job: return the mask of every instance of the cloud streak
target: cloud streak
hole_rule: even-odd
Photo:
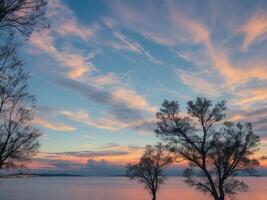
[[[248,50],[249,46],[256,42],[259,42],[264,40],[265,38],[266,40],[267,26],[267,16],[265,12],[257,12],[247,21],[241,29],[240,32],[244,34],[244,42],[242,46],[242,50]]]
[[[91,71],[94,70],[94,66],[91,61],[94,56],[94,54],[89,55],[85,56],[80,52],[73,52],[70,50],[65,50],[61,51],[56,48],[54,44],[53,38],[50,32],[51,31],[45,31],[41,33],[35,33],[31,36],[30,41],[32,45],[33,46],[44,52],[49,56],[56,60],[62,67],[66,67],[69,69],[67,73],[69,78],[75,79],[80,77],[86,73]]]
[[[130,116],[133,113],[128,113],[128,118],[122,116],[118,117],[115,117],[119,115],[120,115],[120,111],[115,111],[119,113],[103,113],[98,117],[94,117],[90,115],[90,113],[85,110],[67,110],[52,108],[43,108],[45,109],[40,109],[40,111],[38,112],[44,113],[48,112],[50,116],[55,117],[64,117],[65,119],[80,123],[89,127],[99,128],[100,129],[105,129],[114,132],[122,129],[126,129],[136,131],[140,133],[152,133],[155,128],[156,123],[156,119],[153,117],[138,116],[137,118]],[[55,128],[57,127],[57,124],[54,124]],[[47,127],[48,128],[52,129],[51,128],[51,126]],[[135,111],[138,112],[140,111]]]
[[[112,19],[104,18],[103,21],[105,25],[109,28],[114,36],[117,40],[118,41],[110,42],[109,43],[114,49],[123,50],[127,50],[141,55],[148,59],[151,62],[155,64],[162,64],[162,62],[158,59],[151,55],[152,54],[141,45],[141,44],[134,41],[129,40],[126,35],[116,30],[116,24]]]
[[[123,166],[128,162],[132,162],[137,160],[140,156],[144,149],[141,147],[129,145],[129,146],[120,145],[115,143],[107,143],[107,144],[99,147],[94,150],[89,150],[58,152],[41,152],[31,165],[30,163],[32,169],[52,170],[64,170],[68,169],[70,170],[77,169],[81,169],[85,168],[88,169],[88,167],[92,169],[99,164],[111,165],[118,166],[118,165]]]
[[[74,131],[76,128],[72,126],[61,123],[59,123],[51,122],[41,117],[35,117],[33,121],[34,124],[39,125],[47,129],[50,129],[56,131],[62,131],[67,132]]]

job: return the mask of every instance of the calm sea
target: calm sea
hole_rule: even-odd
[[[145,190],[143,190],[142,186],[123,177],[58,177],[41,178],[18,178],[0,179],[0,200],[150,200],[150,197]],[[208,196],[203,195],[184,184],[181,177],[171,177],[161,189],[158,195],[158,200],[207,200],[212,199]],[[238,200],[267,200],[267,177],[249,177],[243,178],[249,185],[251,189],[247,192],[242,194],[237,197]]]

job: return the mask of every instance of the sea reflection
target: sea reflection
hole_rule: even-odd
[[[150,197],[145,190],[143,190],[142,186],[134,182],[131,182],[127,179],[123,177],[62,177],[58,178],[54,177],[52,178],[18,178],[0,179],[0,199],[3,200],[61,200],[149,200]],[[158,196],[158,200],[207,200],[212,199],[208,196],[206,196],[196,191],[184,184],[181,177],[171,177],[163,186],[159,192]],[[250,185],[250,190],[247,192],[239,195],[237,199],[240,200],[267,200],[266,186],[267,184],[267,177],[252,177],[250,178],[244,178],[246,182]]]

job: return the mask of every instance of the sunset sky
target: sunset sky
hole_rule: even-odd
[[[267,9],[267,1],[248,0],[226,1],[187,1],[133,1],[101,0],[79,1],[70,0],[62,1],[50,0],[48,5],[47,16],[52,28],[39,32],[35,32],[20,48],[20,54],[26,62],[25,68],[32,74],[29,83],[30,89],[37,99],[34,122],[43,132],[40,153],[31,165],[33,169],[66,171],[71,170],[83,171],[93,170],[101,166],[104,171],[135,161],[141,155],[144,145],[153,144],[159,141],[153,132],[155,121],[155,115],[164,99],[176,100],[180,103],[182,110],[185,110],[186,102],[199,96],[205,96],[215,101],[226,99],[228,107],[228,119],[242,121],[252,121],[257,133],[263,137],[260,155],[267,155]]]

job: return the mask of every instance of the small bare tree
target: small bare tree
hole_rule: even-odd
[[[3,33],[4,31],[8,32],[16,30],[20,32],[23,36],[29,37],[32,32],[36,29],[48,27],[48,25],[46,22],[45,12],[47,3],[46,0],[0,0],[0,32]]]
[[[159,188],[164,182],[165,178],[167,177],[163,175],[163,170],[172,162],[172,158],[171,158],[166,150],[165,146],[160,143],[154,146],[148,145],[145,147],[145,151],[138,164],[129,164],[127,165],[126,176],[130,178],[132,180],[136,180],[140,183],[145,185],[145,189],[149,191],[152,196],[152,200],[156,200],[157,191]]]
[[[27,86],[28,73],[25,73],[22,69],[23,63],[16,55],[15,47],[11,41],[5,46],[0,49],[0,169],[6,167],[15,167],[22,164],[26,161],[29,161],[33,155],[37,152],[39,145],[37,138],[40,136],[40,131],[32,127],[31,123],[32,119],[32,108],[34,107],[35,101],[34,97],[28,93],[28,84]]]
[[[224,200],[226,196],[233,198],[239,192],[248,190],[248,186],[242,181],[234,178],[237,174],[245,171],[251,173],[254,167],[258,166],[259,163],[257,159],[253,158],[254,153],[258,150],[260,138],[253,131],[251,123],[238,123],[226,122],[222,123],[226,111],[225,101],[221,101],[213,106],[211,101],[204,98],[198,98],[194,101],[188,101],[187,117],[180,116],[179,104],[174,101],[164,101],[161,110],[157,113],[158,123],[158,128],[155,130],[156,134],[169,143],[172,151],[176,152],[179,156],[189,162],[189,167],[184,171],[185,178],[185,182],[191,186],[205,193],[209,194],[216,200]]]

